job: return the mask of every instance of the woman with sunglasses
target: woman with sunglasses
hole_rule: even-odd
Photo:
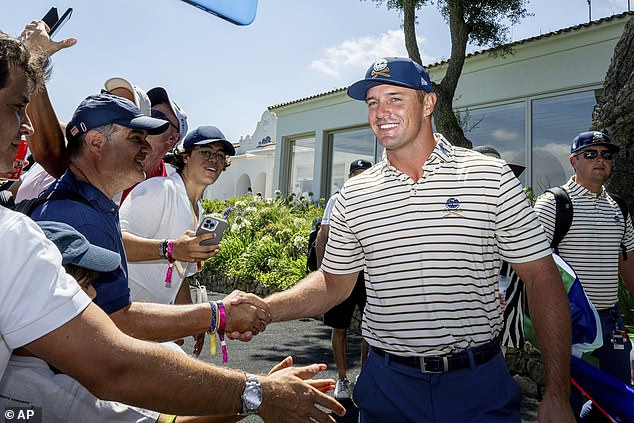
[[[219,129],[213,126],[202,126],[189,133],[178,147],[172,164],[177,171],[169,176],[148,179],[134,188],[120,209],[120,221],[126,253],[128,257],[129,284],[132,301],[137,301],[170,304],[183,304],[192,303],[188,284],[182,282],[197,271],[199,262],[215,255],[220,246],[216,245],[200,246],[201,241],[213,238],[215,234],[194,235],[203,212],[201,201],[204,190],[217,181],[221,174],[230,164],[228,156],[235,156],[235,149]]]

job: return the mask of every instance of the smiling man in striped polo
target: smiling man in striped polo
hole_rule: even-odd
[[[365,77],[348,88],[348,96],[367,103],[369,124],[386,153],[382,161],[344,185],[331,217],[331,229],[322,266],[289,291],[275,294],[267,299],[274,321],[317,315],[351,295],[358,271],[365,271],[367,301],[362,324],[363,336],[372,347],[353,394],[362,422],[519,422],[521,394],[507,370],[498,342],[503,320],[497,292],[497,276],[502,258],[511,264],[526,284],[531,312],[542,350],[546,388],[539,411],[541,422],[573,422],[569,401],[570,318],[565,293],[542,228],[527,201],[519,182],[504,161],[452,146],[441,134],[433,134],[431,120],[436,100],[427,71],[407,58],[384,58],[372,64]]]

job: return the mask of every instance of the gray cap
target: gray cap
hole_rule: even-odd
[[[48,239],[56,245],[62,256],[62,264],[70,264],[93,271],[102,272],[110,272],[116,270],[119,266],[121,262],[121,258],[119,254],[110,250],[91,244],[84,236],[75,229],[69,225],[61,222],[51,221],[39,221],[38,224]]]

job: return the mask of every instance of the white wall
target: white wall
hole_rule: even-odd
[[[267,110],[263,114],[253,135],[241,138],[236,148],[236,156],[231,158],[231,165],[220,177],[216,183],[205,190],[204,198],[219,199],[227,199],[236,195],[243,195],[247,192],[247,188],[251,187],[254,194],[261,192],[265,198],[271,198],[273,194],[272,184],[275,159],[275,145],[277,126],[277,119],[274,113]]]

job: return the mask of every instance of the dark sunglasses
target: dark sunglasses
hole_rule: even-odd
[[[159,110],[151,109],[151,117],[158,119],[165,120],[169,122],[172,127],[179,131],[179,127],[169,120],[165,114]]]
[[[585,150],[575,155],[575,157],[581,155],[586,159],[591,160],[592,160],[596,159],[599,155],[599,153],[604,160],[612,161],[614,158],[615,154],[613,151],[605,150]]]

